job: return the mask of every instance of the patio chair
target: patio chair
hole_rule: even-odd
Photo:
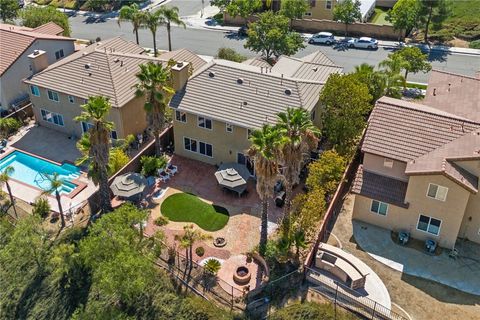
[[[167,170],[169,171],[172,176],[176,174],[178,171],[178,167],[169,163],[167,166]]]
[[[160,180],[164,182],[166,182],[170,179],[170,175],[163,169],[158,169],[158,175]]]

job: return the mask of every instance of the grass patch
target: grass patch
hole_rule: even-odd
[[[427,85],[423,84],[420,84],[407,82],[407,87],[410,88],[415,88],[425,90],[427,89]]]
[[[480,0],[465,0],[459,1],[451,1],[449,7],[451,14],[439,29],[433,24],[432,36],[436,36],[444,40],[450,40],[453,36],[468,41],[480,39]]]
[[[371,23],[381,25],[391,25],[391,23],[386,20],[388,9],[383,8],[379,7],[375,7],[374,12],[370,19],[369,19]]]
[[[201,200],[197,197],[191,194],[185,193],[177,193],[170,196],[164,200],[161,206],[161,213],[169,219],[169,220],[179,222],[191,222],[196,224],[201,228],[207,231],[216,231],[221,229],[228,223],[229,217],[228,211],[224,208],[219,206],[209,204]]]

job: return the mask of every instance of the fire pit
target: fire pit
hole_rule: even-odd
[[[226,244],[227,243],[225,238],[221,237],[216,237],[213,242],[214,246],[217,247],[224,247]]]
[[[251,278],[251,275],[249,269],[245,266],[238,266],[233,276],[234,282],[240,285],[245,285],[249,283]]]

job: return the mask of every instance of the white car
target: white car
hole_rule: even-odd
[[[368,37],[362,37],[358,39],[354,38],[349,40],[348,43],[348,47],[353,48],[372,49],[377,49],[378,47],[378,42],[376,39]]]
[[[329,45],[334,43],[335,41],[333,34],[329,32],[320,32],[316,34],[315,34],[309,39],[308,43],[313,44],[324,44]]]

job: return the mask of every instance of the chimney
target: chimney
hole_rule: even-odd
[[[183,88],[187,82],[189,77],[189,63],[182,62],[178,62],[173,66],[171,68],[171,72],[172,78],[173,88],[175,91],[179,90]]]
[[[30,60],[31,65],[33,74],[35,74],[42,71],[43,70],[48,67],[48,58],[46,52],[41,50],[34,50],[32,54],[28,55],[28,57]]]

